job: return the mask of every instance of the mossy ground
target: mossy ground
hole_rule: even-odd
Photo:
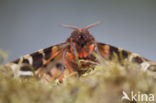
[[[39,81],[34,78],[16,78],[16,79],[12,77],[12,72],[8,69],[4,68],[1,64],[0,69],[0,103],[130,103],[127,101],[121,101],[122,93],[123,89],[129,96],[131,91],[149,94],[153,93],[156,97],[156,79],[153,78],[150,73],[139,69],[135,64],[124,61],[124,67],[122,66],[117,62],[111,62],[112,61],[105,63],[106,62],[101,62],[100,64],[95,67],[95,69],[85,74],[79,78],[74,78],[70,76],[67,76],[64,80],[64,82],[60,84],[56,81],[50,82],[43,82]],[[139,102],[137,103],[141,103],[143,102]]]

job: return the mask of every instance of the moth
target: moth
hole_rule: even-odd
[[[66,70],[70,73],[76,72],[78,77],[85,73],[86,72],[88,67],[89,67],[93,64],[89,62],[87,61],[97,62],[99,62],[94,54],[94,53],[98,54],[101,57],[106,60],[111,60],[114,56],[114,52],[118,57],[120,62],[121,58],[120,54],[122,55],[122,59],[128,59],[129,57],[129,61],[132,61],[136,63],[141,66],[145,70],[152,69],[150,68],[156,65],[156,64],[139,55],[140,54],[132,53],[130,52],[114,46],[108,45],[110,44],[101,43],[97,41],[96,40],[89,31],[89,29],[101,23],[100,21],[99,21],[95,23],[87,26],[83,28],[79,28],[75,26],[67,25],[63,25],[64,27],[69,28],[73,30],[69,38],[63,43],[46,48],[38,51],[31,54],[28,54],[22,57],[7,64],[14,72],[16,67],[18,70],[15,75],[18,76],[27,76],[38,75],[42,79],[48,80],[49,81],[57,79],[61,81],[64,77],[64,71]]]

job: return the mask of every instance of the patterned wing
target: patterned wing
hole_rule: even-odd
[[[148,70],[156,71],[156,64],[145,58],[136,53],[132,53],[129,51],[123,50],[122,48],[118,48],[107,44],[101,43],[97,43],[98,50],[101,56],[105,58],[106,59],[112,60],[113,57],[117,56],[118,60],[120,61],[124,59],[128,59],[126,60],[130,61],[140,64],[141,68],[145,70],[150,69]]]
[[[9,67],[14,71],[14,75],[18,77],[28,76],[34,76],[32,75],[36,74],[42,78],[45,79],[49,80],[56,79],[61,73],[64,68],[63,64],[63,58],[64,49],[65,49],[67,45],[68,44],[64,43],[61,44],[49,47],[45,49],[43,49],[31,54],[28,54],[8,64],[5,65]]]

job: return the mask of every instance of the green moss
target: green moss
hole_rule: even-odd
[[[156,89],[155,85],[156,85],[155,79],[151,76],[150,72],[146,72],[139,69],[139,67],[135,64],[124,61],[124,66],[122,66],[117,62],[113,62],[109,61],[104,63],[101,59],[101,63],[96,66],[94,70],[91,69],[90,72],[88,72],[81,77],[79,78],[72,78],[71,76],[67,75],[64,80],[65,81],[61,84],[57,84],[59,83],[57,81],[49,82],[44,82],[38,81],[34,78],[16,78],[16,79],[12,77],[12,73],[9,69],[2,67],[0,67],[0,103],[123,103],[121,102],[122,92],[124,89],[129,95],[131,91],[145,93],[149,94],[153,93],[156,94]]]

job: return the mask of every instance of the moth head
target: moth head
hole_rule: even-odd
[[[72,31],[71,35],[67,40],[67,42],[73,43],[77,46],[81,47],[82,48],[89,45],[90,44],[94,43],[95,39],[94,38],[91,34],[88,29],[89,29],[101,23],[101,21],[99,21],[95,23],[87,26],[83,28],[78,28],[77,26],[65,25],[61,25],[64,27],[68,28],[73,29],[73,33]]]

